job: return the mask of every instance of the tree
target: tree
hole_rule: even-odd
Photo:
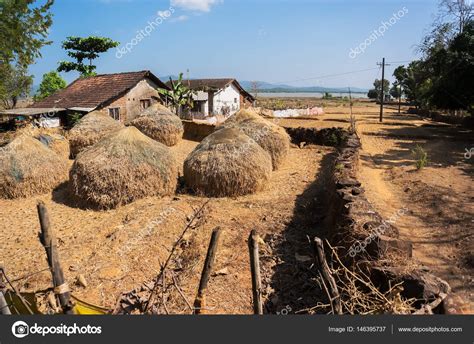
[[[170,77],[171,90],[162,89],[158,89],[158,92],[166,97],[166,98],[172,105],[175,110],[178,117],[183,109],[188,109],[192,108],[193,104],[193,97],[192,99],[193,92],[184,85],[183,80],[183,73],[180,73],[177,81],[173,81]]]
[[[65,88],[67,84],[65,80],[59,75],[57,71],[52,71],[43,75],[43,79],[35,96],[35,100],[40,100],[45,98],[54,93],[58,90]]]
[[[92,64],[93,60],[99,57],[100,54],[105,52],[112,48],[116,47],[120,44],[112,40],[113,39],[102,37],[91,36],[86,38],[76,37],[68,37],[62,44],[63,49],[67,50],[67,54],[72,58],[75,59],[75,62],[65,61],[60,61],[58,71],[61,72],[77,71],[84,77],[95,75],[96,66]],[[89,62],[88,64],[84,63],[85,60]]]
[[[397,99],[401,97],[402,93],[400,84],[399,84],[396,82],[395,81],[390,89],[390,94],[392,97]]]
[[[0,83],[0,99],[4,108],[11,109],[15,108],[20,97],[24,97],[28,95],[30,91],[33,80],[32,76],[27,75],[27,69],[16,66],[13,66],[9,64],[0,65],[0,75],[2,75],[2,80]]]
[[[464,29],[469,22],[474,19],[474,4],[469,0],[441,0],[439,6],[440,8],[438,17],[438,21],[442,22],[446,20],[453,20],[456,22],[458,31],[456,32],[459,34],[463,33]]]
[[[379,99],[381,98],[381,95],[382,81],[378,79],[375,79],[374,84],[373,82],[374,89],[377,95],[378,96],[374,99]],[[388,95],[389,93],[389,89],[390,83],[388,80],[384,79],[384,95]],[[375,98],[371,98],[373,99]]]
[[[369,99],[378,99],[378,93],[375,89],[371,89],[369,90],[367,95]]]
[[[34,0],[24,0],[20,1],[8,0],[2,0],[0,5],[0,101],[6,109],[15,107],[20,97],[28,95],[32,82],[32,77],[27,74],[27,69],[29,65],[33,63],[35,59],[41,56],[40,50],[44,45],[51,44],[46,39],[48,30],[52,23],[52,16],[50,9],[54,0],[47,0],[44,5],[34,7]]]
[[[34,0],[25,0],[19,1],[5,0],[0,2],[0,64],[12,63],[17,65],[21,68],[25,68],[34,62],[35,59],[41,56],[40,50],[43,46],[52,43],[46,40],[48,30],[52,23],[52,16],[50,9],[54,1],[48,0],[44,5],[37,7],[33,7]]]

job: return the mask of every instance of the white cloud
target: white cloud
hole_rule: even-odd
[[[221,0],[171,0],[171,5],[174,6],[181,8],[181,9],[194,11],[209,12],[212,6],[219,3],[224,2]]]
[[[190,18],[186,15],[180,15],[180,16],[170,19],[170,22],[182,22],[187,20]]]

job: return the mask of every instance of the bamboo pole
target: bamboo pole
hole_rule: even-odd
[[[249,249],[250,257],[251,270],[252,280],[253,302],[254,306],[254,314],[263,314],[263,307],[261,297],[261,279],[259,257],[259,245],[258,243],[259,237],[256,230],[252,230],[248,240]]]
[[[212,232],[212,233],[204,265],[196,298],[194,304],[194,314],[202,314],[205,307],[205,293],[210,275],[214,265],[215,257],[217,250],[218,241],[220,236],[221,231],[220,227],[216,227]]]
[[[40,238],[41,242],[45,249],[47,256],[48,264],[51,270],[53,279],[54,291],[58,298],[64,313],[69,314],[73,314],[72,307],[70,303],[70,293],[68,285],[64,277],[63,271],[61,267],[57,250],[56,241],[52,231],[48,212],[44,203],[41,200],[37,205],[38,214],[41,228]]]
[[[316,253],[316,262],[319,270],[323,278],[327,281],[329,285],[328,289],[331,303],[333,309],[336,314],[342,314],[342,306],[341,301],[336,282],[334,278],[331,273],[325,257],[324,248],[322,240],[315,236],[314,241],[314,245]]]

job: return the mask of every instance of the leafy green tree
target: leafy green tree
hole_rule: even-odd
[[[61,77],[57,71],[52,71],[43,75],[43,78],[38,90],[34,98],[37,101],[45,98],[54,93],[58,90],[65,88],[67,84],[65,80]]]
[[[48,30],[52,23],[52,15],[50,11],[54,1],[48,0],[44,5],[35,7],[33,6],[34,0],[24,0],[20,1],[10,0],[2,0],[0,4],[0,64],[11,63],[17,64],[21,68],[25,68],[34,62],[35,59],[41,56],[40,50],[43,46],[52,43],[46,40],[48,34]]]
[[[381,95],[382,81],[378,79],[375,79],[374,84],[373,82],[374,89],[377,95],[378,96],[374,99],[380,99],[381,97]],[[388,80],[384,79],[384,95],[388,95],[389,93],[390,82]]]
[[[28,95],[32,84],[32,77],[27,74],[27,69],[29,65],[33,63],[35,59],[41,56],[40,49],[44,46],[51,43],[46,40],[49,28],[52,23],[52,15],[50,10],[54,0],[48,0],[42,5],[34,6],[35,0],[1,0],[0,6],[0,101],[4,107],[9,108],[15,107],[19,98]]]
[[[397,99],[401,97],[402,93],[401,88],[401,86],[396,82],[395,81],[390,89],[390,94],[392,97]]]
[[[15,108],[19,99],[19,98],[27,96],[29,94],[33,80],[32,76],[27,75],[27,70],[23,68],[9,64],[0,65],[0,75],[2,76],[2,80],[0,83],[0,99],[4,108],[11,109]]]
[[[378,93],[375,89],[371,89],[369,90],[367,95],[369,99],[377,99],[378,97]]]
[[[63,49],[67,50],[68,55],[75,60],[75,62],[65,61],[60,61],[58,71],[61,72],[77,71],[84,77],[95,75],[96,66],[92,64],[93,60],[99,57],[100,53],[104,53],[110,49],[118,46],[120,42],[116,42],[109,38],[101,37],[91,36],[86,38],[76,37],[68,37],[62,44]],[[88,61],[88,64],[84,63]]]
[[[177,81],[173,81],[170,77],[171,90],[162,89],[158,89],[159,93],[165,96],[165,97],[171,104],[175,110],[177,115],[179,116],[183,110],[192,108],[193,104],[193,100],[192,95],[193,95],[193,91],[189,89],[184,85],[183,80],[183,73],[180,73]]]

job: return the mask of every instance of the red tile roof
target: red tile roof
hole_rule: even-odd
[[[71,108],[75,107],[84,108],[96,108],[104,103],[120,96],[127,92],[143,79],[147,78],[151,80],[159,87],[169,89],[166,85],[149,71],[141,71],[137,72],[131,72],[111,74],[104,74],[91,77],[77,79],[64,89],[60,90],[48,97],[40,101],[34,103],[30,108]]]

